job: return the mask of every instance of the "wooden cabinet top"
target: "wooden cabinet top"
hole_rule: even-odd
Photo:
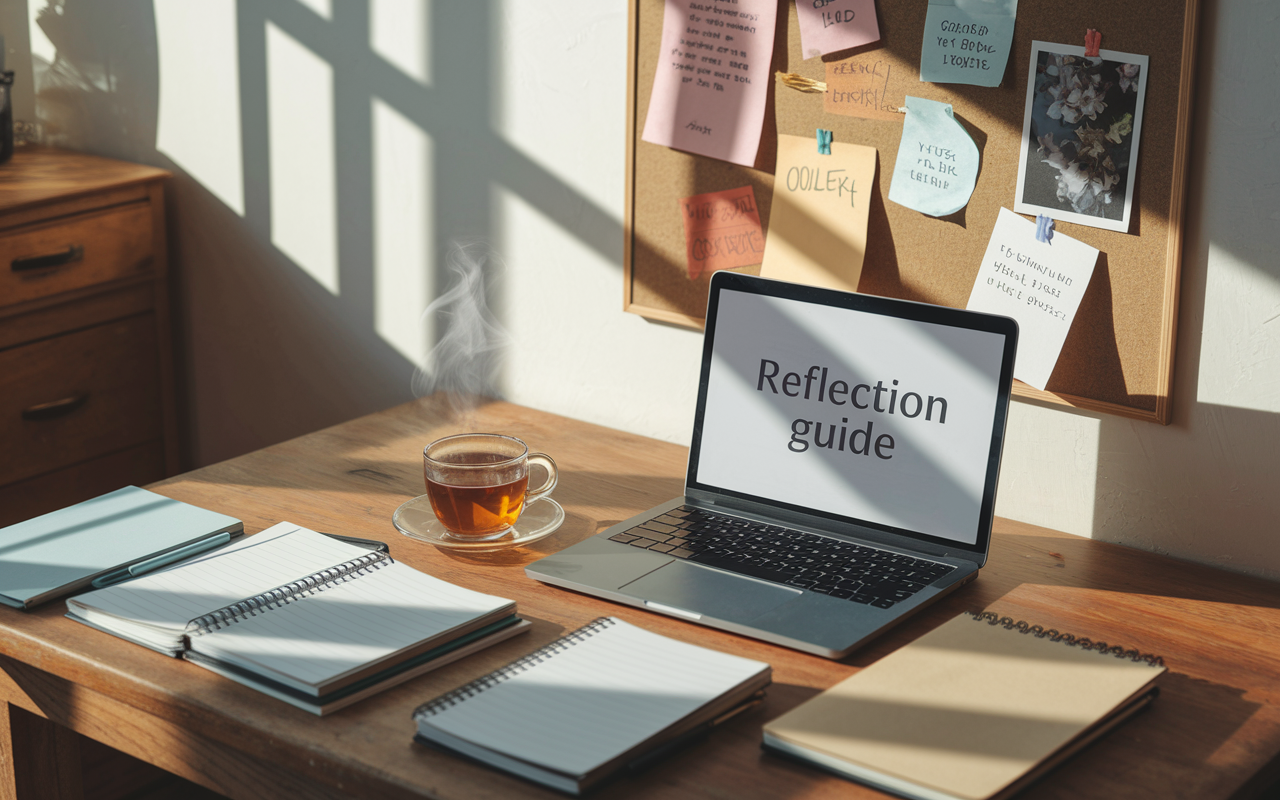
[[[171,174],[162,169],[53,148],[29,145],[16,148],[10,161],[0,165],[0,213],[28,208],[55,201],[148,183],[166,178]]]

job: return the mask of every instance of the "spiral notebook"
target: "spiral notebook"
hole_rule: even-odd
[[[987,614],[958,616],[764,726],[764,747],[902,796],[924,800],[985,800],[1009,796],[1143,708],[1157,695],[1153,682],[1165,669],[1160,658]]]
[[[179,656],[313,713],[326,713],[508,637],[528,627],[516,614],[513,601],[457,587],[395,561],[386,553],[371,551],[283,522],[214,553],[127,582],[68,599],[68,617],[163,653]]]
[[[771,669],[767,664],[667,638],[611,617],[597,620],[523,658],[419,707],[413,715],[418,727],[416,739],[568,793],[580,794],[624,767],[644,763],[752,705],[771,680]]]

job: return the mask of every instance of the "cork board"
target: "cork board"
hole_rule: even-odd
[[[1171,387],[1177,312],[1198,0],[1159,8],[1138,0],[1047,5],[1020,2],[1011,58],[998,88],[917,82],[927,0],[877,3],[881,42],[856,50],[803,61],[794,1],[780,0],[772,72],[789,72],[825,81],[825,62],[872,51],[910,77],[912,95],[949,103],[980,149],[981,165],[976,188],[965,210],[941,220],[886,201],[903,122],[871,120],[824,113],[822,95],[801,93],[771,79],[764,133],[755,169],[653,145],[640,139],[656,68],[663,15],[663,0],[631,0],[628,105],[626,244],[624,258],[624,309],[651,319],[701,328],[710,277],[687,278],[683,224],[677,208],[680,197],[752,185],[767,238],[777,132],[812,137],[819,126],[833,131],[835,140],[873,146],[879,154],[876,184],[872,192],[867,247],[859,291],[955,307],[965,306],[1000,207],[1013,207],[1032,40],[1081,45],[1087,27],[1101,30],[1103,49],[1148,55],[1150,61],[1130,231],[1124,234],[1060,221],[1057,230],[1101,250],[1100,259],[1045,392],[1016,382],[1015,395],[1168,424],[1171,417]],[[739,269],[757,275],[759,266]]]

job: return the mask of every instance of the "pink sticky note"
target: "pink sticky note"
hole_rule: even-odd
[[[659,57],[642,139],[648,142],[753,167],[762,134],[778,5],[771,0],[737,0],[734,4],[712,0],[666,0]]]
[[[873,0],[795,0],[797,9],[803,54],[806,59],[860,46],[880,40],[880,35]]]

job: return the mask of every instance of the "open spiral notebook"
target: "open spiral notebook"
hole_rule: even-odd
[[[515,615],[515,602],[452,585],[376,552],[333,539],[289,523],[281,523],[222,549],[156,573],[68,599],[68,617],[171,656],[181,657],[314,713],[325,713],[505,639],[529,627]]]

